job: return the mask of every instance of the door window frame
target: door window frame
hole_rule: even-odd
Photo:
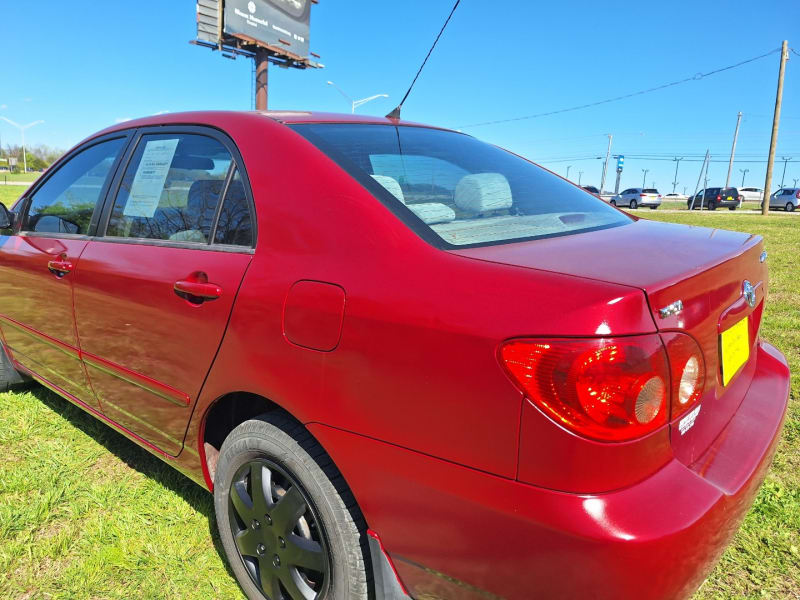
[[[95,240],[110,243],[132,244],[212,251],[254,254],[258,236],[255,204],[248,175],[241,154],[232,139],[222,131],[211,126],[195,125],[162,125],[142,127],[132,130],[132,135],[122,159],[122,163],[117,169],[105,195],[96,230]],[[252,230],[252,242],[250,246],[228,245],[215,243],[213,234],[209,237],[209,241],[205,243],[144,238],[106,236],[109,223],[121,184],[136,151],[144,136],[153,134],[162,135],[201,135],[212,138],[222,144],[231,155],[231,163],[228,170],[212,224],[212,234],[216,232],[220,214],[234,172],[238,171],[242,180],[247,201]]]
[[[79,239],[90,239],[95,236],[102,211],[105,205],[108,192],[118,172],[123,159],[126,155],[130,145],[133,130],[122,130],[94,138],[76,147],[57,160],[55,164],[50,167],[45,175],[41,177],[29,188],[18,202],[17,218],[15,224],[13,234],[29,237]],[[121,138],[125,140],[120,151],[106,177],[95,205],[87,233],[79,234],[60,232],[30,231],[24,228],[22,224],[26,224],[33,196],[62,168],[79,154],[99,144]]]

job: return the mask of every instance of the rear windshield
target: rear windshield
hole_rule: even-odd
[[[658,194],[658,190],[656,189],[643,189],[643,193],[654,194]]]
[[[598,198],[522,158],[463,134],[421,127],[359,124],[298,124],[291,127],[312,142],[357,180],[423,238],[440,247],[465,247],[571,234],[623,225],[631,222],[631,218],[609,206]]]

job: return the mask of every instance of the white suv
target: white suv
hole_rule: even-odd
[[[754,187],[743,187],[738,189],[742,201],[762,202],[763,198],[763,189]]]
[[[646,206],[652,209],[656,209],[661,203],[661,196],[657,189],[649,188],[629,188],[618,194],[610,199],[610,204],[616,206],[627,206],[632,209],[636,209],[640,206]]]

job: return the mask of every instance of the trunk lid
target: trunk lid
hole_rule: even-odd
[[[526,242],[457,250],[452,252],[471,258],[574,275],[641,288],[646,293],[654,323],[660,332],[677,331],[691,335],[702,349],[706,375],[705,392],[696,405],[701,407],[690,427],[686,421],[679,427],[686,414],[671,424],[671,438],[675,456],[686,464],[692,464],[711,443],[732,417],[746,393],[755,368],[753,359],[767,288],[766,264],[762,261],[763,239],[759,236],[723,230],[655,222],[640,219],[629,225],[598,231]],[[720,334],[743,319],[747,320],[749,358],[727,385],[723,385],[720,355]],[[679,300],[684,306],[680,312],[662,317],[659,310]],[[745,300],[743,289],[744,281],[749,281],[756,293],[753,307]]]

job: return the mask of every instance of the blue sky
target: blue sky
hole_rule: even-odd
[[[575,112],[482,127],[462,127],[468,124],[557,110],[625,94],[724,67],[778,48],[784,38],[800,52],[800,4],[794,0],[676,2],[552,2],[463,0],[404,108],[404,118],[457,128],[524,155],[561,174],[570,166],[570,179],[598,185],[608,133],[614,134],[612,152],[626,155],[621,187],[641,186],[643,174],[664,193],[671,192],[676,156],[687,157],[680,164],[678,191],[695,186],[705,149],[712,152],[711,181],[723,184],[737,111],[744,112],[732,180],[739,186],[746,167],[746,185],[764,186],[765,163],[767,155],[779,57],[777,53],[736,69],[660,91]],[[0,33],[6,51],[0,87],[0,114],[21,123],[45,119],[26,133],[27,141],[66,148],[93,132],[120,119],[167,111],[206,109],[251,109],[251,60],[232,61],[187,43],[195,37],[195,3],[190,0],[140,0],[136,3],[41,0],[34,11],[17,2],[3,8]],[[310,41],[326,68],[315,72],[270,68],[270,108],[349,111],[346,101],[325,81],[332,80],[356,99],[381,92],[391,95],[361,107],[361,113],[385,115],[401,98],[452,4],[450,0],[393,2],[322,0],[312,8]],[[787,185],[800,176],[800,56],[791,53],[787,68],[778,156],[794,157],[786,172]],[[18,142],[18,132],[0,120],[2,144]],[[778,162],[773,185],[779,185],[784,163]]]

